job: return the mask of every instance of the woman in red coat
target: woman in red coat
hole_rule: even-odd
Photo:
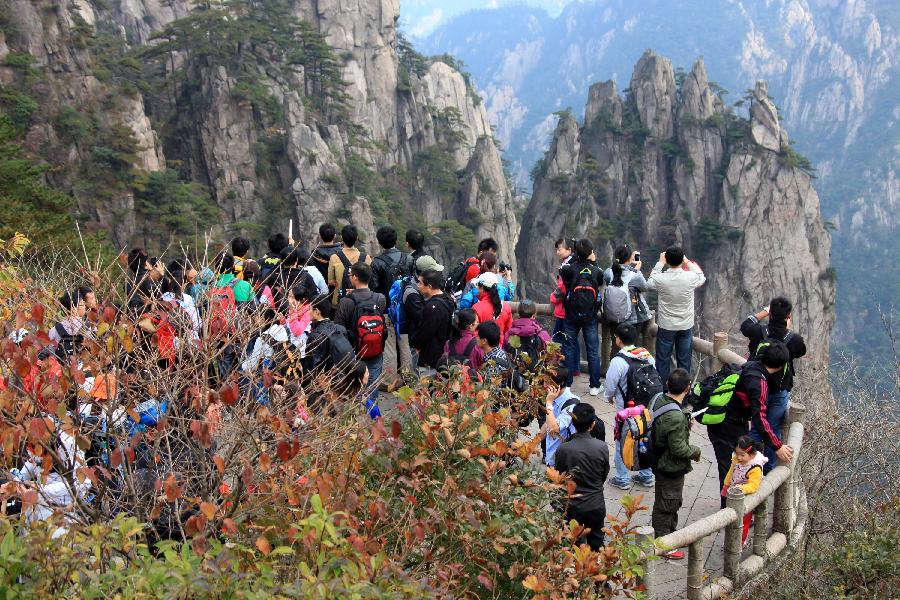
[[[497,274],[490,272],[484,272],[474,280],[478,288],[478,302],[472,307],[478,316],[479,323],[495,320],[500,330],[502,340],[511,326],[512,322],[512,314],[509,304],[501,301],[499,295],[497,287],[499,282]]]

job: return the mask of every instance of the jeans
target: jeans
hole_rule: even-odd
[[[766,413],[766,419],[770,427],[777,437],[783,441],[782,436],[782,432],[784,420],[789,404],[789,390],[781,390],[779,391],[770,393],[767,400]],[[769,461],[763,467],[763,473],[766,474],[772,470],[776,465],[776,458],[775,450],[764,444],[764,452]],[[758,442],[763,440],[763,433],[754,426],[751,428],[750,437]]]
[[[614,465],[616,473],[615,477],[620,481],[625,482],[631,482],[631,472],[624,464],[622,457],[622,446],[623,440],[621,436],[620,439],[616,440],[616,449]],[[636,477],[649,482],[654,476],[652,469],[647,468],[637,472]]]
[[[555,320],[554,327],[551,338],[552,342],[560,344],[562,350],[565,354],[566,348],[565,323],[565,319],[556,317]],[[580,371],[580,365],[581,353],[580,344],[575,344],[575,357],[576,371]]]
[[[574,373],[577,369],[576,356],[576,348],[578,344],[578,332],[582,332],[587,353],[589,372],[589,383],[591,388],[599,388],[601,376],[600,369],[598,321],[595,317],[586,323],[579,322],[567,316],[565,320],[565,328],[566,344],[563,349],[566,356],[566,366],[568,371],[567,386],[572,386]]]
[[[671,359],[674,348],[677,366],[690,372],[691,368],[692,337],[692,329],[675,331],[659,328],[657,333],[655,363],[662,382],[665,389],[671,366]]]
[[[372,358],[361,359],[367,366],[369,374],[368,387],[371,390],[365,404],[367,410],[370,417],[374,419],[382,415],[378,406],[379,384],[379,379],[383,370],[384,359],[383,354]]]

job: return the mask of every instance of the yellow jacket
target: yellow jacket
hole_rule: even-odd
[[[732,484],[732,480],[734,477],[734,485],[737,485],[747,495],[757,492],[760,486],[763,475],[762,466],[768,462],[763,452],[758,451],[748,463],[744,464],[738,463],[736,458],[733,454],[730,468],[725,478],[723,494]]]

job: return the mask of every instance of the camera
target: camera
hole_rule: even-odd
[[[511,270],[511,266],[508,263],[500,262],[498,266],[500,272],[506,272]]]

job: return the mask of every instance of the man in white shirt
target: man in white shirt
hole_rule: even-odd
[[[680,247],[672,246],[661,254],[647,281],[647,289],[658,291],[658,303],[657,318],[658,330],[656,344],[656,367],[663,382],[667,381],[670,372],[672,354],[674,348],[677,366],[690,372],[694,318],[694,291],[705,283],[705,276],[697,263],[688,259]]]

